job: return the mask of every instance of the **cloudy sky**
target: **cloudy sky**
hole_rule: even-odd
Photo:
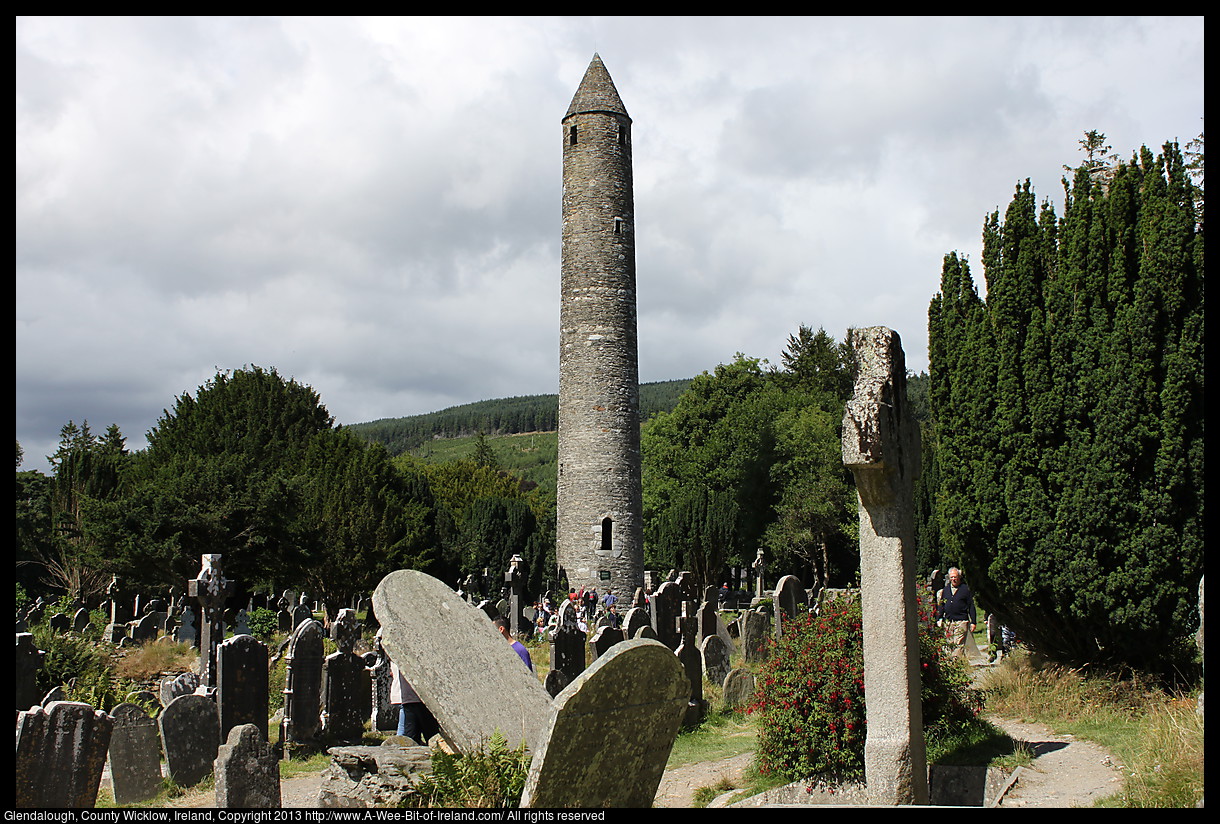
[[[888,325],[902,333],[910,369],[926,370],[926,313],[946,251],[958,250],[977,262],[983,215],[1007,204],[1017,182],[1029,177],[1040,197],[1061,203],[1062,164],[1078,162],[1082,132],[1098,128],[1120,155],[1202,132],[1204,43],[1202,18],[1112,19],[764,18],[16,19],[16,435],[30,468],[45,470],[63,423],[119,424],[134,449],[178,394],[193,391],[218,371],[255,363],[312,385],[341,424],[422,413],[477,400],[557,391],[562,117],[594,51],[600,53],[633,120],[641,381],[690,377],[742,353],[775,361],[801,323],[841,336],[849,326]]]

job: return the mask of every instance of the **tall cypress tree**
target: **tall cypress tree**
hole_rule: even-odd
[[[1147,150],[1102,177],[1081,166],[1067,190],[1062,220],[1045,204],[1038,213],[1028,182],[1019,186],[1001,224],[996,213],[985,221],[983,260],[988,287],[987,301],[979,300],[964,263],[947,256],[940,290],[929,309],[930,396],[937,425],[939,483],[935,511],[948,562],[962,564],[981,598],[1035,646],[1066,663],[1127,665],[1162,673],[1186,668],[1194,657],[1186,641],[1194,627],[1198,577],[1202,570],[1203,451],[1202,373],[1202,234],[1194,213],[1195,194],[1177,145],[1169,144],[1158,158]]]

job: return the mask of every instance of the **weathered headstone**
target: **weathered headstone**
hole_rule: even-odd
[[[322,625],[312,618],[299,623],[290,638],[286,660],[285,708],[284,727],[282,739],[285,743],[299,744],[311,741],[317,737],[320,726],[322,669],[324,648]]]
[[[322,673],[322,730],[330,739],[357,744],[362,738],[364,722],[368,719],[371,711],[371,680],[362,658],[351,651],[353,645],[349,641],[340,645],[340,649],[325,658]],[[349,626],[355,623],[354,613],[348,608],[339,611],[339,617],[332,625],[332,639],[337,640],[351,631]]]
[[[72,630],[76,632],[83,632],[89,628],[90,624],[90,614],[88,609],[82,607],[74,613],[72,624]]]
[[[689,684],[673,652],[657,641],[627,641],[614,647],[556,697],[539,744],[535,749],[520,806],[538,808],[589,807],[649,807],[653,801],[689,698]]]
[[[81,702],[56,701],[44,706],[36,706],[18,713],[16,725],[15,790],[14,806],[20,808],[91,808],[95,804],[113,725],[112,717]]]
[[[507,616],[510,623],[509,629],[514,638],[521,635],[524,628],[522,624],[523,610],[524,605],[523,601],[525,580],[524,567],[524,559],[519,555],[514,554],[510,561],[510,567],[504,576],[504,581],[510,592],[508,603],[506,607]]]
[[[563,670],[551,669],[544,678],[543,684],[545,690],[551,698],[556,697],[571,681]]]
[[[227,739],[229,731],[238,725],[251,724],[258,729],[264,741],[268,740],[267,720],[269,712],[268,647],[247,633],[233,637],[218,645],[216,650],[217,684],[216,700],[222,740]]]
[[[194,610],[188,606],[184,608],[180,614],[181,623],[175,633],[175,639],[179,642],[197,645],[198,637],[196,629],[196,618]]]
[[[278,763],[265,734],[252,724],[243,724],[234,727],[227,736],[226,743],[219,747],[214,763],[216,808],[249,808],[258,809],[279,808],[281,804],[280,780]]]
[[[198,675],[192,671],[176,676],[167,676],[160,681],[159,688],[159,701],[162,706],[166,706],[179,696],[194,693],[198,686]]]
[[[730,650],[718,635],[713,634],[706,637],[700,646],[702,659],[702,670],[708,680],[714,684],[719,684],[724,681],[730,670]]]
[[[806,609],[806,593],[797,577],[790,575],[785,575],[777,583],[773,602],[774,606],[775,622],[774,630],[776,639],[783,637],[783,624],[795,619],[799,615],[804,613]]]
[[[685,672],[689,686],[689,703],[683,726],[693,727],[702,722],[706,714],[706,703],[703,698],[703,673],[701,652],[696,641],[697,633],[697,618],[693,615],[683,614],[680,619],[681,642],[675,653]],[[694,603],[688,601],[685,605]]]
[[[602,656],[615,644],[624,641],[624,635],[621,629],[608,626],[601,626],[595,633],[589,642],[594,660]]]
[[[161,748],[156,720],[150,717],[141,706],[133,703],[122,703],[111,711],[114,723],[108,751],[112,788],[115,804],[122,806],[143,801],[155,796],[161,788],[162,780],[160,761]]]
[[[756,610],[750,610],[742,614],[740,620],[743,659],[745,663],[758,663],[764,660],[767,640],[769,634],[770,620],[767,615]]]
[[[392,684],[392,672],[390,660],[382,648],[380,636],[374,641],[376,657],[370,671],[372,706],[370,716],[370,725],[373,730],[396,730],[398,721],[398,708],[390,702],[390,692]]]
[[[853,393],[845,408],[842,435],[843,462],[854,474],[859,502],[865,693],[868,697],[865,775],[870,800],[879,804],[927,804],[928,796],[925,744],[923,735],[916,595],[912,483],[919,472],[919,433],[907,404],[905,361],[898,334],[884,327],[849,330],[848,341],[860,366]]]
[[[177,697],[164,709],[158,719],[168,775],[180,786],[187,787],[197,784],[210,774],[220,741],[218,712],[215,702],[205,695],[191,694]]]
[[[571,681],[578,677],[585,668],[586,648],[586,634],[573,623],[561,623],[552,634],[550,648],[550,663],[552,669],[563,671]]]
[[[681,611],[681,591],[677,584],[670,582],[664,582],[654,595],[651,602],[652,618],[652,625],[658,639],[672,650],[676,650],[681,642],[677,624]]]
[[[539,682],[481,612],[471,607],[444,583],[416,570],[399,570],[383,578],[373,595],[374,611],[382,625],[383,645],[421,698],[434,713],[448,741],[463,753],[479,747],[499,728],[511,748],[524,740],[528,746],[537,747],[545,725],[551,700]]]
[[[630,639],[634,638],[637,632],[641,627],[650,625],[650,619],[647,609],[640,607],[633,607],[624,616],[622,628],[624,633],[625,638]]]
[[[27,710],[39,704],[39,697],[37,683],[37,674],[47,653],[38,649],[34,643],[33,635],[29,633],[16,633],[15,679],[16,683],[16,710]]]
[[[743,669],[732,669],[723,681],[723,698],[725,709],[730,710],[745,706],[752,702],[756,689],[756,683],[755,676],[750,671]]]

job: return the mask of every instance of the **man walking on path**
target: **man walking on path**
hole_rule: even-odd
[[[973,595],[968,586],[962,579],[961,570],[952,566],[948,571],[948,581],[943,591],[937,615],[944,622],[947,637],[952,645],[954,655],[964,655],[967,633],[973,633],[976,628],[976,613]]]

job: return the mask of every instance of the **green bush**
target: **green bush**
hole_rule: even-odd
[[[486,747],[466,754],[450,754],[437,749],[433,750],[431,759],[432,773],[417,780],[414,785],[418,795],[409,799],[406,805],[414,807],[517,807],[526,781],[530,760],[526,753],[524,742],[515,749],[509,749],[503,735],[497,730]]]
[[[116,702],[116,686],[111,675],[109,658],[96,643],[76,635],[54,633],[43,624],[31,628],[36,646],[46,654],[37,675],[37,686],[41,697],[58,685],[64,687],[70,699],[86,702],[95,708],[109,710]]]
[[[265,642],[269,641],[278,631],[278,618],[277,613],[267,608],[259,607],[247,612],[247,624],[252,634],[259,639]]]
[[[757,699],[748,711],[759,716],[758,763],[763,774],[776,773],[792,781],[820,775],[846,781],[863,779],[866,727],[861,606],[857,598],[840,598],[822,605],[821,613],[785,621],[783,639],[773,644],[763,665]],[[970,680],[964,659],[951,657],[938,629],[925,621],[921,623],[922,695],[925,733],[932,736],[954,730],[973,719],[982,706],[969,688]]]

